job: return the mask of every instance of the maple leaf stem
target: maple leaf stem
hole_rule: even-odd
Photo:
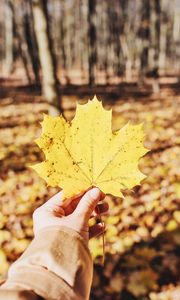
[[[103,227],[102,238],[102,246],[103,250],[102,248],[103,252],[102,259],[101,263],[103,267],[104,266],[105,258],[105,222],[103,221],[99,211],[99,207],[98,210],[98,216],[97,220],[99,220]]]
[[[102,238],[103,253],[102,260],[102,264],[104,267],[105,257],[105,224],[106,223],[102,222],[103,227]]]

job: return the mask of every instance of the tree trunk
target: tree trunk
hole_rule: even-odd
[[[17,47],[19,55],[20,60],[21,59],[25,72],[28,82],[29,83],[31,84],[32,80],[31,75],[31,71],[30,69],[31,65],[29,56],[28,51],[27,44],[25,38],[24,25],[23,20],[22,5],[21,7],[22,2],[20,1],[16,1],[18,2],[12,2],[13,17],[14,31],[14,36],[16,37],[17,41]],[[21,11],[21,15],[20,13]]]
[[[159,57],[159,49],[160,29],[160,0],[151,0],[150,3],[150,40],[149,59],[149,65],[151,73],[155,75],[153,76],[157,76],[158,75],[158,71],[159,63],[158,65]]]
[[[36,38],[34,30],[33,16],[32,9],[31,0],[24,0],[23,3],[24,8],[23,23],[25,39],[26,40],[29,56],[31,62],[32,68],[34,74],[34,78],[37,85],[41,84],[40,83],[39,70],[40,72],[40,64],[38,54],[38,50]]]
[[[139,33],[141,40],[142,49],[141,50],[141,59],[140,57],[141,63],[141,67],[140,74],[141,80],[144,80],[144,76],[147,74],[148,70],[148,55],[150,40],[149,41],[150,36],[150,32],[149,28],[150,22],[150,0],[146,0],[142,1],[141,15],[142,15],[141,19],[141,23]]]
[[[161,73],[161,75],[164,75],[165,73],[166,63],[167,57],[166,59],[167,51],[167,41],[168,23],[168,19],[165,11],[163,6],[163,2],[161,0],[160,7],[161,12],[160,21],[160,29],[159,46],[159,69]]]
[[[96,14],[96,0],[88,0],[88,9],[89,7],[88,16],[89,32],[88,36],[89,34],[89,85],[93,85],[95,84],[95,80],[96,62],[97,57],[96,50],[96,20],[95,22]]]
[[[51,104],[59,108],[57,88],[57,81],[55,73],[55,69],[52,51],[50,45],[50,40],[46,10],[46,4],[47,4],[45,0],[33,0],[33,12],[35,31],[38,47],[39,52],[39,56],[42,72],[42,86],[43,94],[46,100]]]
[[[174,13],[174,19],[173,30],[174,46],[175,47],[174,51],[175,65],[175,69],[179,78],[179,82],[180,80],[180,9],[177,9]]]
[[[5,12],[5,71],[7,74],[8,75],[12,72],[13,68],[13,12],[12,5],[10,0],[8,0],[4,3],[6,3]]]
[[[61,11],[59,27],[60,29],[61,46],[62,57],[61,55],[62,59],[62,63],[63,71],[65,71],[66,73],[67,65],[67,61],[65,47],[65,40],[66,30],[64,22],[65,14],[65,5],[64,0],[62,0],[61,3]]]

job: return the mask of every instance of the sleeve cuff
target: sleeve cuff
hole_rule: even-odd
[[[92,280],[92,260],[89,249],[81,236],[74,230],[64,227],[57,227],[53,226],[39,232],[30,245],[23,254],[11,267],[8,274],[8,281],[3,285],[5,286],[13,283],[24,288],[33,290],[36,293],[44,298],[57,299],[61,296],[64,299],[88,299]]]

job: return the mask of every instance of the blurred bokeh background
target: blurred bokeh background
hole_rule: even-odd
[[[73,118],[77,101],[84,103],[95,94],[101,100],[106,108],[113,108],[113,129],[118,129],[128,121],[135,123],[144,122],[146,134],[145,146],[152,150],[140,162],[140,168],[147,176],[142,185],[135,187],[133,191],[125,193],[125,199],[117,199],[109,195],[110,213],[104,220],[107,228],[105,236],[106,242],[105,248],[106,252],[105,265],[101,266],[102,246],[102,238],[91,240],[90,245],[95,264],[91,300],[180,300],[180,229],[180,79],[180,0],[44,0],[0,0],[0,7],[0,222],[0,278],[4,278],[10,264],[20,256],[33,237],[32,226],[32,212],[59,189],[47,188],[45,182],[28,166],[43,159],[43,155],[34,141],[41,133],[40,123],[44,112],[54,115],[62,113],[69,121]]]

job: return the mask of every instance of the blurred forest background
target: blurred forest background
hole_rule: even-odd
[[[102,245],[101,238],[91,240],[90,245],[95,264],[91,300],[180,300],[180,294],[180,205],[180,57],[180,0],[65,0],[1,0],[0,5],[0,218],[0,277],[4,278],[10,264],[19,257],[33,237],[32,226],[32,212],[59,189],[47,188],[45,182],[28,166],[43,159],[43,155],[34,141],[41,133],[40,122],[43,117],[43,112],[55,115],[62,113],[69,121],[74,117],[77,99],[82,104],[96,93],[98,98],[103,100],[104,106],[113,109],[113,129],[121,128],[129,119],[134,123],[144,122],[146,134],[145,146],[152,150],[140,161],[140,168],[147,176],[142,185],[137,187],[131,192],[127,192],[124,199],[117,199],[108,195],[107,199],[110,204],[110,215],[104,218],[107,228],[106,235],[106,252],[105,265],[101,267]]]

